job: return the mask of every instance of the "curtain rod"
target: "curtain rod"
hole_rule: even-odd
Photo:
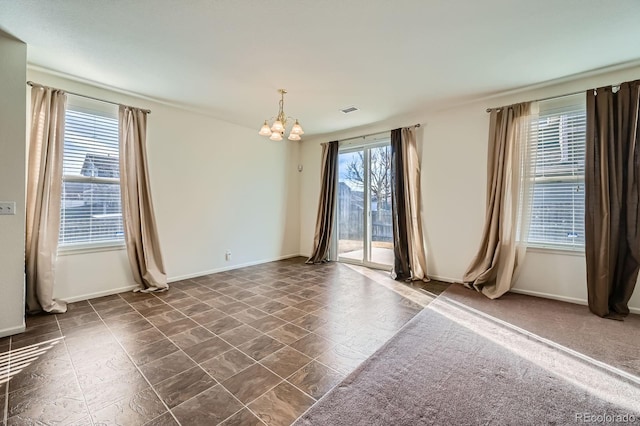
[[[367,137],[377,135],[383,133],[390,132],[396,129],[388,129],[390,130],[385,130],[373,133],[358,136],[352,137],[345,139],[339,139],[335,141],[339,142],[349,141],[353,140]],[[418,123],[416,124],[411,126],[401,127],[399,128],[412,128],[410,127],[420,128],[422,124]],[[328,143],[330,142],[324,142],[320,144],[323,145]]]
[[[73,92],[42,85],[38,83],[34,83],[33,81],[28,81],[25,83],[33,88],[34,84],[47,88],[58,90],[61,90],[66,93],[69,94],[105,103],[133,108],[135,108],[130,106],[102,99],[81,94]],[[152,110],[140,108],[136,108],[150,115]]]
[[[385,130],[363,135],[353,137],[345,139],[342,139],[341,141],[357,139],[361,138],[365,138],[369,136],[372,136],[377,135],[382,133],[391,132],[391,131],[397,129],[395,128],[393,129]],[[420,128],[422,124],[418,123],[416,124],[411,126],[401,127],[399,128],[412,128],[410,127]]]
[[[529,102],[539,102],[548,100],[553,99],[558,99],[575,95],[588,92],[588,91],[592,89],[585,89],[587,90],[583,90],[570,93],[557,96],[551,96],[538,99]],[[488,113],[494,110],[499,110],[507,106],[500,106],[502,107],[487,108],[486,111]],[[610,87],[619,89],[620,85],[619,84],[617,85],[613,85]],[[595,93],[597,89],[593,89]]]

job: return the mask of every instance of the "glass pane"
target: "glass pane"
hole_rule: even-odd
[[[548,182],[546,183],[535,183],[529,235],[529,242],[544,245],[548,244],[568,247],[583,246],[585,241],[584,232],[584,217],[585,213],[584,204],[584,182]]]
[[[337,219],[338,223],[338,253],[339,257],[357,261],[363,261],[364,247],[363,243],[364,239],[364,151],[351,152],[339,154],[339,171]]]
[[[385,146],[370,149],[370,168],[369,173],[371,209],[371,232],[370,261],[377,264],[390,265],[393,263],[393,238],[392,223],[391,200],[391,157],[390,146]]]
[[[122,223],[120,189],[119,183],[87,183],[64,181],[63,188],[61,210],[60,245],[92,242],[115,241],[123,241],[124,237]]]
[[[119,157],[118,120],[114,118],[103,117],[79,111],[67,110],[65,120],[63,173],[66,177],[75,175],[96,177],[119,178]]]
[[[537,145],[535,149],[535,164],[536,176],[579,176],[584,175],[585,142],[586,126],[586,112],[581,111],[558,115],[550,115],[541,117],[538,123],[538,132]]]

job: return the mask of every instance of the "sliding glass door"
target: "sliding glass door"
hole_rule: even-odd
[[[360,264],[367,266],[389,269],[393,262],[393,245],[391,203],[391,179],[390,170],[391,160],[389,140],[388,137],[363,146],[347,146],[341,147],[339,158],[337,218],[337,245],[338,261]]]

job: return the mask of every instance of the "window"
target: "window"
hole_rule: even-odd
[[[540,102],[539,119],[537,125],[537,140],[529,146],[535,166],[531,203],[531,217],[528,240],[530,246],[534,246],[573,250],[583,250],[585,241],[584,232],[585,195],[584,180],[586,117],[584,94]]]
[[[120,189],[118,115],[116,106],[89,100],[69,95],[66,111],[63,156],[63,175],[59,247],[65,249],[119,245],[124,242],[121,208]]]

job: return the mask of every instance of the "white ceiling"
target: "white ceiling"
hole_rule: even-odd
[[[468,100],[612,65],[640,60],[640,0],[399,0],[56,0],[0,0],[0,29],[28,43],[28,63],[119,89],[198,109],[217,118],[258,129],[263,120],[277,114],[278,88],[286,88],[285,112],[300,119],[307,137],[401,118],[442,105]],[[338,109],[355,104],[361,110],[345,116]]]

